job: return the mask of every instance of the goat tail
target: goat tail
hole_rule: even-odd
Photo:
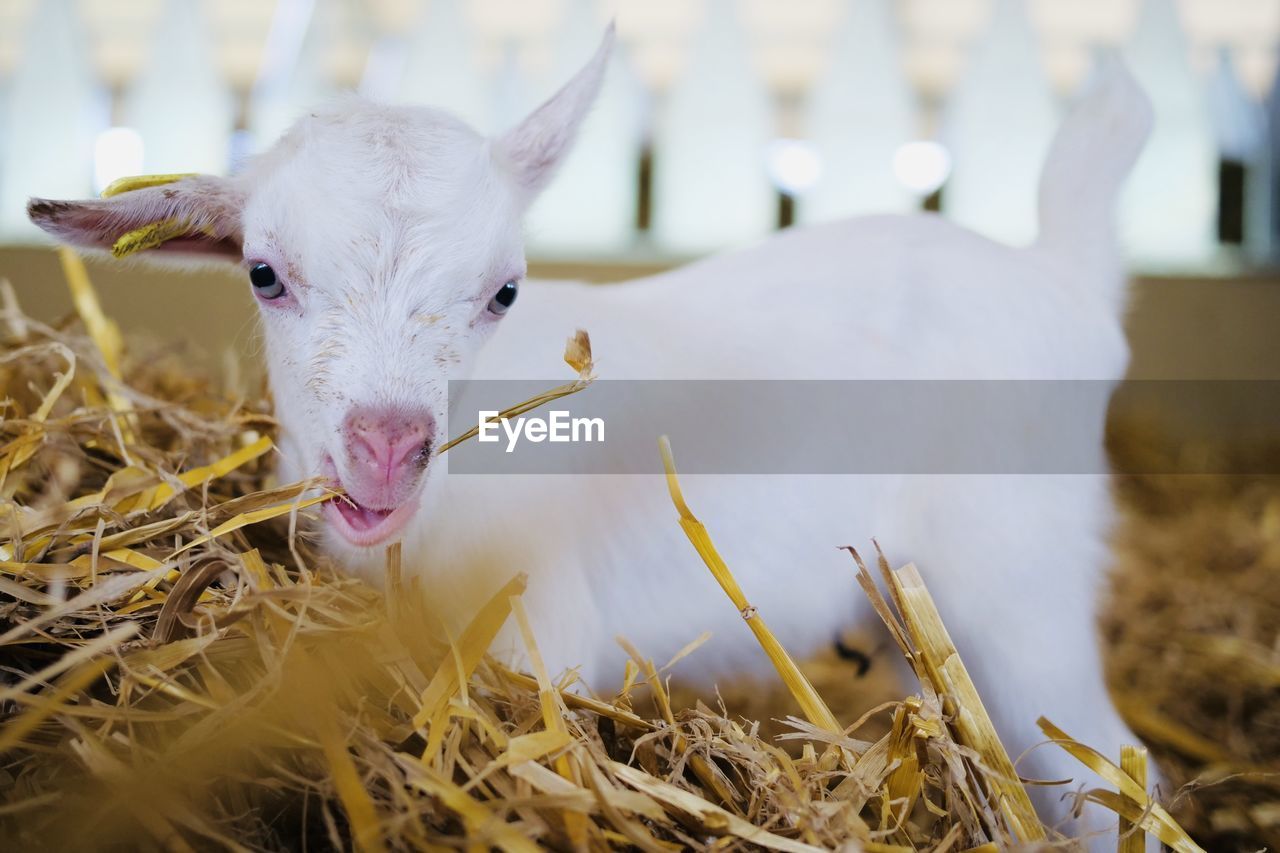
[[[1066,118],[1052,142],[1039,182],[1039,248],[1078,260],[1092,260],[1094,264],[1115,266],[1116,248],[1115,206],[1122,184],[1133,167],[1154,125],[1151,101],[1118,56],[1104,57],[1090,89]]]

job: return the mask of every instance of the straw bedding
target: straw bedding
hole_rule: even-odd
[[[788,735],[776,740],[734,708],[672,702],[663,668],[635,651],[627,680],[613,696],[580,696],[568,677],[544,671],[523,611],[518,567],[462,635],[442,640],[414,605],[416,589],[393,547],[387,554],[388,599],[333,570],[306,540],[307,518],[327,495],[312,484],[274,484],[269,476],[273,424],[266,401],[238,399],[171,363],[128,353],[72,256],[66,257],[78,314],[50,328],[23,316],[7,287],[0,322],[0,377],[6,397],[0,448],[0,837],[6,849],[532,848],[965,850],[986,844],[1031,849],[1071,843],[1039,823],[914,567],[865,566],[851,553],[850,594],[868,594],[919,678],[912,696],[888,703],[858,722],[832,706],[768,632],[766,611],[751,608],[669,471],[674,519],[747,619],[741,642],[761,642],[780,675],[770,711]],[[1247,773],[1180,799],[1178,815],[1234,844],[1265,838],[1276,826],[1274,786],[1253,772],[1276,763],[1275,596],[1277,503],[1249,492],[1189,509],[1203,545],[1174,549],[1160,532],[1175,524],[1188,544],[1194,531],[1173,509],[1128,524],[1116,607],[1108,621],[1117,680],[1153,700],[1146,731],[1162,755],[1172,748],[1180,775]],[[1121,849],[1141,850],[1143,829],[1181,850],[1198,849],[1170,815],[1144,795],[1142,753],[1131,751],[1120,766],[1087,750],[1044,720],[1043,730],[1111,785],[1085,794],[1139,823]],[[490,638],[510,619],[522,629],[534,671],[513,673],[485,655]],[[1229,561],[1232,581],[1194,588],[1206,561]],[[1197,622],[1177,615],[1185,576],[1186,595],[1212,602]],[[1139,610],[1165,595],[1152,625]],[[1162,579],[1151,581],[1146,566],[1162,558]],[[1224,680],[1221,654],[1236,668]]]
[[[1133,729],[1149,744],[1171,787],[1192,783],[1173,805],[1173,811],[1207,850],[1280,850],[1280,475],[1253,475],[1130,475],[1116,480],[1123,514],[1116,536],[1117,563],[1102,620],[1108,675],[1114,698]],[[1130,470],[1170,470],[1174,457],[1191,453],[1203,461],[1208,453],[1230,458],[1224,470],[1276,472],[1280,445],[1242,447],[1188,446],[1173,443],[1146,419],[1113,426],[1112,453]]]

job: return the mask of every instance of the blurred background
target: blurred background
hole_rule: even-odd
[[[859,213],[933,210],[997,239],[1023,244],[1034,236],[1036,177],[1052,132],[1104,51],[1121,51],[1156,103],[1158,129],[1122,200],[1121,239],[1139,280],[1131,328],[1140,375],[1255,377],[1280,373],[1280,346],[1272,332],[1280,301],[1273,259],[1280,257],[1280,175],[1272,165],[1280,145],[1280,93],[1275,92],[1280,0],[182,0],[0,0],[0,267],[35,314],[55,314],[68,304],[61,290],[23,282],[49,282],[54,260],[23,212],[27,196],[86,197],[122,175],[152,172],[234,172],[308,107],[346,89],[389,101],[446,106],[490,134],[509,127],[558,87],[593,51],[606,21],[616,16],[621,40],[606,88],[564,172],[530,214],[529,251],[535,274],[607,280],[629,277],[761,238],[775,229]],[[109,301],[124,309],[126,325],[188,329],[191,339],[210,346],[241,333],[251,312],[245,288],[174,284],[174,274],[104,267]]]

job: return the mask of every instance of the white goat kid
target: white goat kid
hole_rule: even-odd
[[[565,283],[527,287],[507,315],[525,272],[520,217],[562,160],[601,83],[612,33],[589,64],[557,94],[508,134],[490,141],[450,115],[428,108],[380,106],[354,97],[305,117],[240,177],[195,177],[98,201],[30,203],[30,217],[55,236],[82,246],[108,248],[124,233],[163,219],[186,223],[185,233],[158,248],[219,255],[242,264],[258,297],[281,433],[282,477],[324,474],[339,481],[354,503],[325,506],[325,542],[340,562],[378,577],[386,543],[403,538],[406,566],[418,571],[441,615],[461,623],[519,567],[530,574],[527,603],[541,648],[553,668],[579,666],[587,684],[607,691],[621,674],[620,634],[660,661],[706,629],[714,638],[681,666],[684,676],[702,679],[768,668],[742,624],[684,539],[658,477],[449,476],[431,456],[444,438],[447,380],[466,377],[544,379],[562,375],[561,344],[576,327],[591,331],[605,378],[794,379],[1121,379],[1129,356],[1121,325],[1124,280],[1114,245],[1112,203],[1149,130],[1149,104],[1125,71],[1116,65],[1065,123],[1049,155],[1041,186],[1041,237],[1027,250],[999,245],[933,216],[873,217],[790,231],[754,248],[625,285],[594,287]],[[685,485],[750,597],[794,654],[808,655],[850,626],[874,621],[837,546],[879,538],[894,563],[919,563],[1013,755],[1042,741],[1034,720],[1045,713],[1074,735],[1112,755],[1133,739],[1110,705],[1096,648],[1094,606],[1111,510],[1104,476],[690,477]],[[1053,747],[1041,747],[1019,765],[1025,776],[1078,777],[1080,768]],[[1066,813],[1055,793],[1042,807],[1055,817]],[[818,311],[840,319],[815,323]]]

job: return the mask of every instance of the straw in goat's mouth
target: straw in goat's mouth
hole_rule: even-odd
[[[346,536],[356,544],[369,545],[379,544],[397,530],[412,512],[417,502],[416,495],[391,507],[375,507],[367,505],[352,497],[338,476],[331,459],[326,457],[323,467],[334,497],[325,503],[328,511],[341,520],[330,519],[335,523],[347,529],[342,532],[353,534]]]

